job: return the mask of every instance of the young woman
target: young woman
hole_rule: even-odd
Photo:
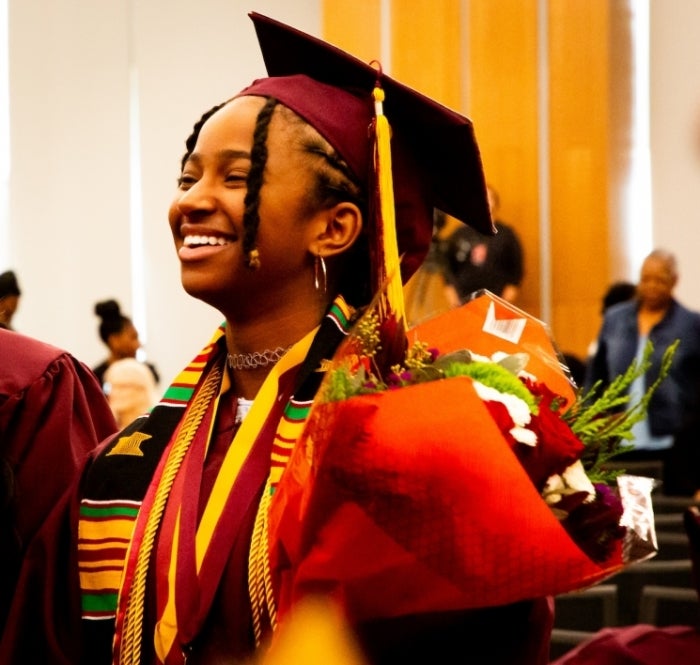
[[[386,113],[391,123],[396,227],[403,279],[407,279],[421,263],[430,245],[435,206],[489,233],[491,226],[481,165],[469,121],[322,42],[259,15],[252,15],[270,74],[202,117],[189,140],[169,218],[185,291],[222,312],[226,322],[177,379],[154,410],[105,443],[88,468],[79,492],[78,563],[66,590],[73,601],[59,600],[57,590],[46,591],[49,605],[75,608],[79,589],[83,626],[79,614],[62,611],[60,623],[37,625],[30,599],[15,604],[13,633],[3,643],[0,655],[16,662],[165,663],[246,663],[270,638],[275,618],[254,577],[258,522],[290,456],[323,375],[318,370],[333,354],[360,310],[382,285],[376,257],[377,239],[383,232],[375,205],[376,165],[373,160],[374,88],[377,80],[386,94]],[[545,602],[535,601],[482,611],[431,611],[397,619],[366,617],[353,628],[368,662],[397,662],[402,658],[469,659],[488,647],[492,663],[545,663],[551,615]],[[493,627],[502,628],[508,639],[492,641]]]
[[[94,313],[100,318],[99,333],[100,338],[109,351],[108,357],[92,369],[103,387],[105,380],[105,373],[112,363],[118,360],[128,358],[135,358],[141,346],[138,332],[131,319],[122,312],[119,303],[112,298],[95,304]],[[159,380],[159,376],[154,364],[146,363],[156,384]]]

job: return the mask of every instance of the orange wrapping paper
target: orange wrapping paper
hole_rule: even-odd
[[[603,565],[594,564],[569,536],[539,494],[467,377],[434,381],[330,403],[315,403],[303,434],[278,485],[269,514],[270,561],[279,621],[302,596],[315,593],[331,594],[343,604],[350,620],[359,621],[432,611],[494,606],[590,586],[623,567],[621,543]],[[545,324],[487,292],[470,302],[408,332],[409,344],[418,339],[445,353],[466,348],[483,355],[525,352],[530,357],[525,370],[572,403],[575,394]]]
[[[311,592],[331,593],[343,603],[352,620],[396,616],[418,612],[499,605],[590,585],[623,566],[619,551],[604,568],[591,562],[566,533],[536,490],[465,376],[317,406],[306,429],[313,434],[298,445],[277,491],[270,518],[270,540],[280,619],[294,601]]]
[[[507,354],[526,353],[530,357],[525,369],[554,392],[567,399],[570,406],[576,396],[570,381],[564,373],[569,371],[562,363],[547,326],[543,322],[487,291],[482,291],[482,295],[460,307],[447,312],[411,329],[408,334],[409,343],[419,340],[438,348],[441,354],[465,348],[485,356],[490,356],[499,351]]]

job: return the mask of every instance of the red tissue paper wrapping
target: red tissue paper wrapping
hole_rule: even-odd
[[[630,560],[623,552],[623,537],[613,544],[605,561],[594,562],[575,543],[539,493],[468,377],[453,377],[334,402],[314,404],[302,439],[297,445],[273,497],[269,518],[270,562],[279,620],[303,596],[321,593],[336,598],[353,622],[425,612],[495,606],[590,586],[621,569]],[[498,349],[511,353],[527,347],[538,377],[571,400],[574,391],[559,364],[545,325],[488,294],[410,333],[416,338],[426,338],[442,352],[464,347],[489,354]],[[504,315],[525,318],[519,334],[510,340],[487,332],[486,319]]]

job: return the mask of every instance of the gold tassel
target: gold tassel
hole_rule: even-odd
[[[403,288],[401,277],[395,214],[391,154],[391,129],[383,110],[384,91],[378,81],[373,91],[375,110],[375,139],[374,163],[378,200],[377,239],[378,263],[378,287],[384,293],[380,301],[380,316],[384,318],[393,315],[396,321],[402,323],[404,331],[407,329]]]

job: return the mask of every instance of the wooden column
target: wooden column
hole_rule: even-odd
[[[516,228],[524,244],[526,273],[519,305],[537,317],[545,313],[560,348],[583,357],[600,324],[600,303],[622,253],[615,247],[620,219],[611,220],[610,211],[616,211],[627,162],[624,157],[629,119],[629,0],[543,0],[484,0],[391,0],[391,74],[473,119],[488,181],[500,192],[502,218]],[[381,52],[380,1],[324,0],[324,37],[369,60]]]
[[[484,162],[487,180],[498,191],[500,198],[500,217],[515,228],[523,243],[525,259],[525,276],[518,305],[536,316],[540,316],[540,264],[538,138],[538,35],[537,0],[468,0],[469,45],[468,102],[467,114],[473,119]]]
[[[322,37],[333,44],[368,62],[379,57],[381,52],[380,0],[322,0],[322,22],[323,32]]]
[[[601,299],[609,281],[609,247],[608,238],[609,206],[610,86],[609,75],[610,13],[608,0],[549,0],[549,76],[550,86],[549,123],[551,215],[552,315],[551,325],[558,343],[565,349],[584,354],[600,323]]]

